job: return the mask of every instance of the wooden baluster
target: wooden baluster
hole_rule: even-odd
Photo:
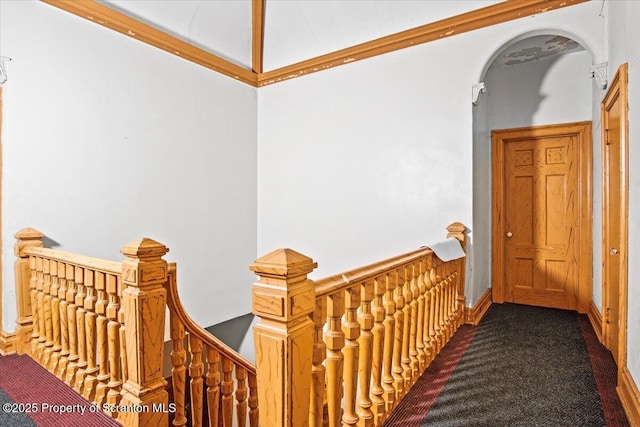
[[[126,384],[128,375],[128,362],[126,346],[127,344],[125,322],[125,310],[122,297],[125,285],[124,285],[120,276],[118,276],[116,284],[118,301],[120,301],[117,316],[117,321],[119,325],[118,331],[120,348],[119,351],[122,356],[120,359],[121,369],[121,381],[122,385]]]
[[[120,307],[120,299],[118,295],[118,286],[119,278],[109,273],[106,277],[106,287],[108,298],[108,304],[106,310],[108,320],[107,327],[108,342],[109,364],[109,374],[108,391],[106,401],[111,406],[119,405],[121,398],[122,377],[121,364],[121,359],[125,357],[123,354],[121,358],[120,332],[119,334],[120,324],[118,321],[118,314]],[[106,412],[115,418],[118,413]]]
[[[343,388],[344,356],[342,350],[345,345],[345,337],[342,327],[342,319],[345,309],[343,292],[341,291],[328,296],[327,303],[327,312],[328,326],[325,333],[325,341],[327,348],[327,356],[325,361],[327,377],[327,406],[329,422],[329,426],[336,427],[341,425]]]
[[[385,277],[381,276],[374,280],[374,297],[372,307],[373,324],[372,333],[373,338],[372,349],[372,381],[371,390],[372,410],[374,417],[374,425],[380,425],[382,422],[382,418],[385,410],[384,391],[382,384],[382,375],[384,348],[384,332],[385,309],[383,299],[385,292]]]
[[[250,373],[248,378],[249,384],[249,426],[252,427],[258,427],[259,423],[258,394],[257,380],[254,374]],[[215,427],[212,423],[210,427]]]
[[[438,345],[438,353],[441,351],[444,345],[444,298],[443,281],[440,273],[440,269],[441,261],[437,260],[436,264],[436,268],[434,270],[437,293],[437,320],[436,324],[437,328],[436,332]]]
[[[465,272],[466,266],[465,261],[466,257],[461,259],[457,260],[456,271],[458,271],[456,293],[457,297],[456,299],[458,312],[457,317],[458,321],[457,325],[458,327],[464,323],[464,318],[466,301],[465,294]],[[467,229],[465,225],[459,222],[455,222],[447,227],[448,234],[446,238],[453,237],[460,241],[463,249],[466,253],[466,235],[465,233]]]
[[[425,367],[428,367],[434,358],[435,357],[430,334],[432,314],[433,313],[432,306],[432,284],[429,277],[429,273],[431,266],[431,262],[433,255],[432,251],[425,259],[424,270],[422,276],[422,281],[424,285],[424,306],[425,304],[424,313],[424,320],[423,339],[425,351]]]
[[[36,305],[34,304],[35,290],[35,272],[30,267],[30,258],[25,252],[28,248],[39,247],[43,246],[42,238],[43,234],[37,230],[30,228],[26,228],[19,231],[15,234],[16,241],[14,245],[14,254],[16,258],[14,265],[15,291],[17,306],[16,335],[16,349],[18,354],[24,354],[30,352],[34,330],[36,312]]]
[[[93,400],[100,408],[105,402],[108,389],[109,375],[109,352],[107,326],[108,320],[106,313],[108,302],[106,290],[106,274],[101,272],[96,272],[95,279],[95,288],[97,295],[97,299],[95,309],[97,315],[96,324],[96,335],[97,357],[99,368],[97,379],[96,393]]]
[[[44,275],[43,271],[44,265],[44,259],[40,257],[36,257],[36,267],[37,279],[36,283],[37,297],[38,323],[38,336],[36,350],[36,358],[42,366],[45,366],[44,355],[44,350],[46,342],[46,320],[45,315],[44,292]]]
[[[315,324],[312,362],[312,384],[310,394],[310,412],[309,423],[310,427],[321,427],[323,424],[324,400],[325,394],[325,369],[324,362],[326,355],[326,346],[323,339],[323,330],[326,318],[326,298],[321,297],[315,299],[315,308],[313,314],[314,326]]]
[[[33,324],[30,342],[30,353],[33,359],[37,360],[37,347],[40,328],[40,324],[38,306],[38,294],[37,285],[38,281],[37,262],[37,257],[31,256],[29,261],[30,263],[31,276],[30,285],[30,290],[31,304],[33,316]]]
[[[401,269],[402,279],[402,291],[404,298],[403,315],[404,321],[402,343],[402,362],[405,394],[411,386],[412,372],[410,353],[410,333],[412,325],[411,310],[412,295],[410,287],[410,277],[409,266],[405,266]]]
[[[425,261],[424,259],[420,259],[417,265],[418,269],[416,282],[418,297],[413,299],[417,300],[417,315],[416,322],[417,326],[416,331],[416,346],[418,362],[419,376],[423,373],[426,368],[427,358],[425,350],[424,334],[425,326],[425,302],[426,286],[424,280],[424,271]]]
[[[220,386],[221,378],[219,370],[220,358],[219,352],[211,347],[207,347],[207,364],[208,364],[206,377],[207,393],[207,405],[209,421],[209,427],[218,427],[220,418]],[[174,427],[176,425],[174,420]]]
[[[191,417],[192,427],[202,427],[203,407],[203,383],[204,365],[202,359],[203,346],[202,341],[192,334],[189,334],[189,349],[191,356],[191,362],[189,366],[190,388]]]
[[[427,280],[427,285],[430,295],[430,304],[429,327],[429,337],[431,353],[431,361],[433,361],[438,353],[437,332],[437,311],[438,307],[437,302],[437,289],[435,281],[435,274],[433,264],[431,264],[426,276]]]
[[[85,321],[86,311],[84,307],[84,300],[86,296],[86,293],[84,281],[84,268],[77,266],[75,268],[75,279],[77,292],[75,299],[75,303],[77,307],[76,314],[77,337],[78,355],[79,357],[77,366],[76,379],[74,387],[76,391],[81,394],[83,393],[83,388],[86,371],[88,365],[87,358],[86,336]]]
[[[359,391],[359,407],[357,413],[360,420],[359,427],[369,427],[374,425],[374,415],[371,409],[373,405],[370,394],[370,387],[372,379],[373,334],[372,332],[374,321],[371,303],[374,296],[374,283],[370,281],[360,283],[360,296],[361,300],[359,316],[360,334],[358,341],[360,351],[358,361]]]
[[[186,392],[185,388],[186,380],[186,352],[184,346],[185,331],[184,326],[178,317],[172,310],[170,313],[170,335],[172,342],[171,360],[172,364],[172,379],[173,401],[176,406],[172,425],[176,427],[185,426],[187,421],[185,414],[185,408]]]
[[[66,295],[68,290],[67,284],[66,271],[67,265],[61,261],[58,265],[58,272],[59,288],[58,292],[59,306],[60,336],[61,340],[61,345],[60,358],[56,374],[59,379],[64,381],[67,374],[67,368],[69,356],[69,336],[68,313],[68,303],[66,299]]]
[[[57,262],[47,259],[43,259],[43,274],[44,278],[43,291],[43,302],[45,325],[45,338],[46,336],[45,346],[43,354],[43,365],[47,370],[51,371],[53,344],[53,327],[52,304],[52,297],[51,292],[53,285],[53,278],[51,274],[51,264]]]
[[[51,363],[49,371],[55,374],[58,372],[60,359],[61,343],[61,338],[60,333],[61,329],[60,320],[60,305],[59,292],[60,284],[58,270],[59,263],[56,261],[51,261],[50,266],[50,272],[52,284],[50,289],[51,301],[52,333],[52,341],[53,343],[51,357]]]
[[[440,268],[441,268],[444,295],[443,318],[443,326],[444,340],[443,347],[449,341],[450,335],[450,318],[449,318],[451,302],[451,294],[450,296],[451,282],[450,278],[448,275],[447,263],[442,263]]]
[[[409,352],[411,372],[411,376],[410,383],[413,384],[419,375],[419,363],[417,345],[418,313],[418,304],[419,290],[417,282],[419,273],[418,272],[418,266],[414,263],[408,267],[411,279],[409,288],[411,293],[410,312],[410,317],[411,321],[410,325],[409,348]]]
[[[393,370],[394,386],[396,394],[396,400],[395,404],[397,404],[405,392],[404,387],[403,368],[401,364],[402,360],[402,354],[404,330],[404,297],[401,277],[397,270],[392,273],[392,279],[396,285],[394,295],[396,305],[396,309],[394,314],[395,326],[394,338],[393,357]]]
[[[222,360],[222,381],[221,385],[222,397],[222,418],[224,427],[232,427],[233,421],[233,391],[234,387],[233,380],[233,368],[234,366],[233,361],[223,355]]]
[[[356,404],[358,368],[358,338],[360,334],[360,326],[357,320],[357,311],[360,304],[360,285],[355,285],[345,291],[345,321],[343,324],[343,331],[345,335],[345,345],[343,350],[344,358],[344,399],[343,426],[355,426],[358,422],[358,416],[356,413]]]
[[[168,277],[168,265],[162,258],[169,250],[165,246],[150,239],[144,238],[127,244],[120,251],[126,257],[122,264],[122,291],[121,304],[123,308],[124,342],[126,369],[125,381],[122,388],[122,406],[168,407],[168,396],[162,375],[165,320],[167,296],[165,287]],[[138,413],[127,412],[119,414],[118,421],[124,425],[168,425],[168,415],[167,411],[150,411]]]
[[[314,323],[309,315],[314,312],[315,298],[314,282],[306,277],[317,265],[311,259],[290,249],[280,249],[260,258],[249,268],[261,277],[253,287],[253,313],[261,318],[254,327],[256,366],[260,407],[260,424],[265,427],[270,426],[297,427],[308,424],[310,402]]]
[[[247,413],[247,399],[248,395],[247,382],[247,372],[245,368],[238,365],[237,364],[235,369],[236,379],[236,405],[237,423],[238,427],[246,427]]]
[[[384,276],[385,284],[384,282],[385,296],[384,300],[385,308],[385,319],[383,323],[384,328],[383,361],[383,373],[382,384],[384,392],[383,395],[385,402],[385,418],[392,410],[395,404],[395,397],[394,376],[392,375],[393,357],[393,353],[395,341],[394,337],[395,327],[395,314],[396,308],[394,296],[395,286],[395,282],[391,279],[389,273]]]
[[[65,380],[68,385],[73,386],[75,383],[77,367],[79,358],[78,351],[78,336],[76,324],[76,315],[77,307],[75,303],[76,298],[75,267],[70,264],[66,264],[66,278],[68,286],[66,295],[67,307],[67,318],[69,345],[69,355],[67,369],[67,374]]]
[[[83,395],[88,401],[93,401],[96,391],[97,375],[99,370],[96,361],[97,350],[96,345],[96,322],[97,318],[96,309],[96,303],[97,299],[95,287],[95,271],[85,268],[84,275],[86,291],[86,296],[84,302],[84,308],[86,312],[85,317],[86,352],[87,360],[87,367],[85,371],[85,378],[83,388]]]

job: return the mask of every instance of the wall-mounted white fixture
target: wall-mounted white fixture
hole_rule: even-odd
[[[591,66],[590,69],[591,78],[595,78],[597,86],[602,90],[606,89],[608,84],[607,77],[607,72],[608,62],[597,64]]]
[[[486,87],[484,82],[479,82],[481,83],[473,84],[472,87],[472,101],[473,105],[477,105],[478,103],[479,95],[482,93],[486,93]]]
[[[0,85],[4,84],[7,80],[8,79],[7,70],[7,63],[12,60],[11,59],[11,58],[4,56],[0,56]]]

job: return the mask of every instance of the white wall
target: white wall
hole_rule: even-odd
[[[458,219],[472,228],[473,178],[471,84],[477,83],[486,65],[502,46],[516,37],[530,31],[561,28],[587,41],[598,58],[602,57],[602,22],[599,3],[587,2],[582,4],[452,37],[266,87],[258,92],[258,253],[262,255],[278,247],[290,247],[314,258],[320,265],[314,277],[320,277],[412,249],[427,242],[442,239],[446,225]],[[474,304],[486,287],[471,270],[467,290],[468,304]],[[473,232],[471,260],[479,254],[474,245],[485,246]]]
[[[477,106],[473,107],[474,111],[474,160],[473,164],[474,176],[473,194],[474,204],[474,250],[473,265],[475,289],[481,293],[468,296],[473,299],[479,298],[491,285],[491,215],[492,211],[491,162],[491,130],[592,120],[592,80],[589,75],[589,69],[592,64],[590,52],[580,51],[521,64],[489,68],[484,80],[488,92],[481,95]],[[600,229],[601,224],[594,224],[594,228]],[[600,259],[596,262],[594,257],[594,264],[600,265]],[[599,160],[594,158],[594,162],[599,164]]]
[[[636,261],[640,255],[640,242],[637,238],[640,233],[640,180],[640,130],[638,126],[640,119],[640,29],[637,22],[640,17],[640,2],[632,1],[607,1],[607,21],[609,38],[608,42],[609,54],[609,75],[611,80],[621,64],[628,62],[629,80],[629,200],[628,297],[627,365],[636,383],[640,385],[640,309],[640,266]]]
[[[250,311],[250,288],[254,278],[247,269],[256,256],[256,89],[37,1],[1,1],[0,45],[2,54],[13,58],[4,92],[3,157],[3,328],[12,332],[16,316],[13,271],[13,233],[24,227],[36,227],[62,249],[120,261],[119,247],[136,238],[149,237],[166,244],[171,250],[164,259],[178,262],[179,290],[191,316],[206,326]]]

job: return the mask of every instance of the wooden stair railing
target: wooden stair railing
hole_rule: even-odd
[[[258,410],[256,372],[254,365],[193,321],[183,308],[178,295],[176,264],[169,264],[169,279],[167,283],[168,302],[170,321],[171,339],[173,343],[173,349],[171,353],[172,371],[173,407],[174,414],[173,426],[186,426],[199,427],[205,425],[212,427],[258,426]],[[187,348],[191,362],[187,364]],[[188,333],[187,344],[185,347],[185,337]]]
[[[309,258],[290,249],[277,250],[257,260],[250,268],[260,277],[253,287],[253,311],[261,320],[254,328],[260,420],[261,426],[331,426],[380,426],[462,323],[464,311],[464,258],[442,263],[428,247],[394,258],[314,282],[306,277],[318,265]],[[459,223],[448,226],[448,237],[455,237],[465,246],[465,226]]]
[[[168,424],[167,396],[162,375],[162,350],[166,304],[166,292],[163,286],[167,279],[167,263],[161,258],[168,250],[164,245],[149,239],[136,240],[124,246],[121,251],[125,256],[124,262],[115,262],[44,248],[42,240],[43,234],[35,229],[23,229],[16,234],[15,252],[16,256],[15,271],[18,312],[16,335],[18,353],[29,355],[88,400],[126,426],[151,425],[164,425]]]

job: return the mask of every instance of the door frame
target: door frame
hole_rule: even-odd
[[[609,337],[610,331],[607,326],[605,308],[609,306],[610,284],[607,283],[608,272],[611,267],[608,261],[607,254],[610,248],[609,235],[611,231],[609,225],[610,214],[605,203],[608,197],[607,193],[609,173],[609,164],[606,152],[607,139],[605,113],[606,106],[617,97],[622,98],[620,140],[620,157],[622,178],[620,184],[620,207],[619,218],[621,226],[620,247],[621,261],[619,265],[619,281],[617,289],[619,295],[618,314],[619,319],[618,336],[618,357],[616,361],[618,368],[618,380],[620,380],[623,369],[626,365],[627,353],[627,339],[628,279],[628,172],[629,165],[628,152],[628,64],[624,63],[619,67],[601,104],[602,132],[601,144],[602,156],[602,216],[602,257],[602,305],[601,309],[603,344],[609,349],[609,340],[617,337]]]
[[[506,143],[533,137],[568,136],[575,136],[579,146],[577,150],[579,159],[578,164],[578,206],[577,243],[579,248],[578,275],[578,286],[576,298],[578,313],[587,313],[591,302],[592,280],[592,249],[593,245],[592,226],[592,138],[591,121],[497,130],[492,130],[492,199],[493,203],[492,218],[492,301],[496,303],[505,303],[505,266],[506,222],[504,216],[506,206],[505,183],[505,155]]]

